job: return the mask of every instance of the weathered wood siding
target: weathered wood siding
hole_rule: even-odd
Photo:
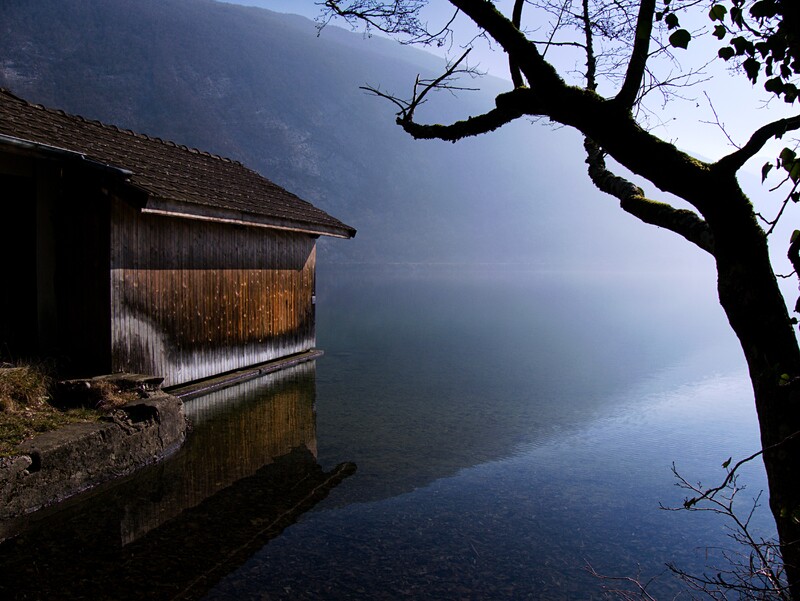
[[[310,349],[315,345],[314,315],[315,239],[310,236],[260,228],[144,214],[116,199],[112,201],[111,222],[111,328],[113,369],[165,376],[165,386],[192,381]]]

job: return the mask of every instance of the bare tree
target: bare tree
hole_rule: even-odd
[[[599,190],[617,199],[621,208],[644,222],[672,231],[713,257],[717,270],[719,300],[743,349],[753,387],[770,490],[770,505],[777,524],[791,597],[800,600],[800,444],[795,440],[778,445],[800,429],[800,351],[787,307],[778,285],[768,250],[768,233],[774,229],[775,218],[762,219],[736,179],[743,166],[773,140],[800,129],[800,113],[766,123],[754,130],[744,144],[712,163],[694,157],[648,131],[645,98],[660,93],[667,98],[699,75],[697,71],[661,70],[662,65],[676,65],[676,52],[686,52],[697,33],[681,26],[681,20],[698,13],[713,26],[713,35],[720,40],[719,57],[737,64],[751,81],[762,79],[767,90],[792,106],[797,96],[796,82],[800,68],[798,0],[512,0],[503,13],[499,2],[488,0],[447,0],[455,15],[464,15],[478,28],[478,34],[507,53],[512,84],[483,114],[447,124],[424,123],[417,116],[429,92],[451,85],[462,66],[454,62],[441,77],[415,84],[413,95],[405,99],[372,90],[396,104],[398,125],[414,138],[456,141],[488,133],[518,119],[545,119],[582,132],[589,177]],[[444,44],[451,40],[455,21],[431,28],[422,17],[425,0],[324,0],[321,21],[337,18],[379,29],[410,43]],[[796,198],[800,164],[793,148],[786,147],[776,163],[790,189],[784,205]],[[559,71],[550,57],[559,48],[581,53],[580,79],[570,69]],[[650,194],[612,169],[607,158],[655,186]],[[684,200],[690,208],[679,208],[657,197],[659,190]],[[799,242],[791,247],[796,259]]]

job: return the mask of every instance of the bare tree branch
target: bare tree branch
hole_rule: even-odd
[[[430,43],[435,41],[437,46],[444,46],[446,37],[450,31],[451,26],[457,18],[460,11],[456,9],[452,16],[444,26],[442,26],[438,32],[428,34],[430,42],[425,42],[423,39],[423,43]]]
[[[419,12],[426,2],[419,0],[395,0],[389,3],[373,0],[355,0],[344,6],[339,0],[325,0],[322,5],[327,11],[327,17],[320,26],[323,27],[335,16],[341,17],[349,23],[357,21],[363,22],[368,28],[372,28],[387,34],[408,34],[415,42],[427,36],[427,31],[419,19]]]
[[[412,120],[410,114],[398,115],[397,122],[407,133],[417,139],[439,139],[454,142],[467,137],[475,136],[493,131],[526,114],[523,103],[515,102],[512,96],[527,92],[527,88],[519,88],[515,90],[498,96],[496,100],[496,108],[486,113],[447,125],[434,124],[430,125],[418,124]]]
[[[796,438],[800,437],[800,430],[788,436],[781,441],[758,451],[739,461],[729,470],[725,479],[721,485],[705,490],[698,496],[688,499],[684,503],[684,507],[688,509],[692,507],[701,501],[708,499],[713,499],[716,494],[728,487],[736,476],[737,470],[743,465],[751,461],[764,453],[775,449]],[[673,465],[673,472],[676,473]]]
[[[384,92],[378,87],[372,86],[363,86],[359,88],[374,95],[388,100],[398,107],[398,121],[412,121],[415,110],[424,102],[429,92],[439,90],[462,91],[475,90],[452,82],[455,75],[462,74],[472,74],[473,70],[468,68],[460,69],[460,65],[467,57],[472,49],[468,49],[452,64],[448,65],[444,73],[432,80],[422,79],[417,75],[410,100],[405,100],[392,94]]]
[[[420,21],[420,11],[427,4],[427,0],[394,0],[387,2],[380,0],[324,0],[317,3],[324,8],[317,20],[317,27],[320,32],[337,16],[354,27],[357,22],[363,24],[367,35],[371,34],[373,29],[397,38],[400,43],[409,45],[414,44],[443,46],[452,41],[452,32],[451,27],[459,13],[457,9],[446,23],[437,30],[430,31],[428,24]]]
[[[750,529],[750,522],[759,503],[761,492],[756,496],[746,517],[741,517],[734,508],[735,498],[745,487],[738,485],[736,471],[739,466],[758,456],[760,452],[738,463],[729,473],[722,486],[713,488],[711,494],[703,490],[700,484],[692,484],[681,475],[673,464],[672,471],[680,488],[695,493],[695,498],[684,502],[683,507],[675,508],[661,507],[673,511],[701,511],[720,515],[731,521],[734,527],[729,527],[729,537],[741,548],[737,550],[721,550],[720,555],[725,561],[725,567],[716,567],[711,575],[705,574],[701,575],[691,574],[669,563],[669,569],[694,589],[713,599],[727,599],[729,593],[736,593],[738,599],[757,600],[775,599],[782,601],[789,601],[793,598],[785,580],[785,567],[777,541],[758,539]]]
[[[625,601],[658,601],[655,597],[651,595],[647,588],[655,579],[651,578],[648,582],[644,583],[638,578],[627,576],[609,576],[598,573],[592,565],[587,565],[586,571],[591,575],[601,581],[618,582],[635,590],[632,591],[625,588],[609,587],[603,586],[606,592]]]
[[[748,160],[754,156],[773,138],[779,138],[787,132],[800,129],[800,115],[778,120],[765,125],[755,131],[746,144],[734,152],[720,159],[716,164],[717,167],[735,172],[745,164]]]
[[[596,59],[594,51],[592,23],[589,13],[589,7],[588,0],[582,0],[582,15],[584,34],[585,39],[586,63],[587,70],[586,75],[586,86],[588,90],[596,91],[597,87],[596,74]]]
[[[547,42],[536,42],[545,46],[542,52],[542,57],[545,57],[550,47],[555,47],[565,45],[570,45],[567,43],[557,43],[553,41],[555,37],[562,25],[564,18],[569,15],[567,8],[572,2],[572,0],[563,0],[556,15],[556,21],[553,26],[549,36]]]
[[[509,68],[512,81],[515,88],[524,86],[524,81],[517,60],[511,55],[509,55]],[[519,30],[521,26],[522,11],[525,1],[526,0],[515,0],[512,15],[512,24]]]
[[[384,92],[378,87],[368,86],[360,86],[361,89],[373,95],[390,101],[399,109],[397,113],[399,115],[407,113],[410,103],[397,97],[392,94]]]
[[[800,181],[794,183],[791,189],[782,202],[779,210],[774,219],[771,220],[765,219],[761,213],[756,213],[756,216],[760,218],[769,228],[766,233],[767,236],[771,235],[775,229],[790,202],[794,199]],[[786,181],[792,181],[787,176]],[[773,189],[769,191],[776,191]]]
[[[444,74],[429,82],[421,81],[418,77],[415,83],[413,96],[407,116],[409,119],[413,117],[413,113],[416,107],[424,101],[426,95],[432,90],[448,87],[447,81],[455,74],[459,72],[459,66],[467,57],[472,49],[467,49],[460,58],[447,68]],[[421,92],[417,94],[417,89],[422,82],[423,88]]]
[[[635,33],[635,40],[623,85],[615,99],[624,106],[632,108],[636,101],[642,82],[649,55],[650,41],[655,10],[656,0],[642,0],[639,11]]]
[[[644,222],[668,229],[682,236],[710,254],[714,255],[714,240],[707,223],[695,213],[689,210],[675,208],[668,204],[647,199],[642,189],[625,179],[614,174],[607,169],[602,149],[587,137],[583,143],[587,153],[586,162],[589,166],[588,170],[591,180],[598,189],[619,199],[621,208]]]
[[[717,112],[711,99],[707,92],[704,91],[704,94],[711,110],[714,116],[714,122],[707,121],[703,121],[703,123],[714,125],[716,125],[727,139],[731,146],[737,149],[742,147],[732,139],[727,130],[724,123],[721,122]]]
[[[448,0],[476,23],[480,23],[482,28],[516,61],[522,73],[529,82],[535,81],[546,87],[556,86],[560,88],[566,85],[554,67],[544,59],[534,43],[527,39],[525,35],[488,0]]]
[[[585,51],[586,47],[584,43],[573,41],[554,41],[551,39],[546,41],[534,40],[537,45],[541,45],[551,47],[572,47],[579,48]]]

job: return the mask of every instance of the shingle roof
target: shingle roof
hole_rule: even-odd
[[[347,237],[355,236],[356,230],[237,162],[173,143],[29,103],[0,88],[0,134],[22,141],[82,155],[86,160],[129,172],[128,182],[147,193],[155,207],[169,207],[168,212],[181,212],[174,207],[188,208],[191,215],[202,216],[204,212],[225,219],[270,226],[301,229],[316,233]]]

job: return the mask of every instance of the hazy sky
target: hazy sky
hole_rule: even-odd
[[[719,127],[713,124],[717,119],[722,122],[735,142],[743,145],[757,126],[791,114],[783,102],[773,100],[767,107],[763,105],[768,96],[761,91],[761,83],[754,88],[743,76],[731,73],[723,62],[717,59],[706,70],[708,81],[681,92],[688,100],[673,101],[665,106],[659,101],[651,103],[650,108],[654,114],[651,124],[656,134],[700,156],[715,159],[734,150]],[[222,0],[239,4],[258,6],[279,12],[298,14],[314,19],[321,11],[315,0]],[[675,49],[675,54],[685,68],[692,61],[699,66],[715,56],[718,44],[714,38],[695,38],[688,50]],[[481,43],[472,54],[482,69],[495,76],[508,79],[505,56],[501,51],[491,49]],[[452,6],[442,0],[432,0],[427,13],[431,23],[446,21],[446,15],[452,14]],[[764,161],[773,158],[778,152],[772,149],[751,162],[748,166],[752,172],[758,172]],[[580,59],[576,57],[558,65],[561,69],[570,69],[574,66],[580,67]],[[512,0],[499,0],[495,3],[503,10],[510,7]],[[696,23],[696,27],[707,27],[705,15]],[[475,34],[469,31],[459,43],[465,43]],[[468,23],[462,23],[459,29],[464,32]],[[706,93],[713,103],[713,111]]]

